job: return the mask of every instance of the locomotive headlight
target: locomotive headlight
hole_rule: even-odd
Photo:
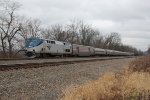
[[[34,46],[29,45],[29,49],[30,48]]]

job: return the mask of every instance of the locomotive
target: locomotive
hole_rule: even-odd
[[[49,39],[45,39],[37,38],[33,37],[35,38],[28,38],[25,43],[25,54],[27,57],[31,57],[33,58],[38,57],[55,56],[130,56],[135,54],[129,52],[125,52],[113,50],[97,48],[91,47],[93,46],[88,46],[76,44],[72,44],[67,42],[59,41]]]

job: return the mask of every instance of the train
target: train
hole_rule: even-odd
[[[25,55],[28,57],[33,57],[31,58],[39,57],[56,56],[76,56],[80,57],[97,56],[131,56],[135,54],[130,52],[125,52],[113,50],[99,48],[95,48],[91,46],[88,46],[76,44],[72,44],[68,42],[58,41],[49,39],[45,39],[34,37],[30,37],[32,38],[28,38],[25,43]]]

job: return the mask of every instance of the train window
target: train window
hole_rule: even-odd
[[[47,43],[50,43],[49,39],[48,41],[47,39]]]
[[[51,44],[55,44],[55,41],[51,41]]]
[[[66,49],[66,52],[70,52],[70,49]]]

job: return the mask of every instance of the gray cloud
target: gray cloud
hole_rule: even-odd
[[[141,49],[143,50],[147,50],[148,46],[150,42],[150,40],[149,39],[141,38],[122,38],[122,40],[124,43],[124,44],[128,45],[129,44],[139,49],[143,48]]]
[[[64,24],[68,23],[69,20],[74,18],[83,20],[91,24],[96,28],[105,33],[114,32],[119,32],[123,38],[123,42],[136,47],[142,50],[146,50],[148,45],[150,44],[150,27],[149,29],[150,23],[150,1],[148,0],[16,0],[19,2],[23,5],[19,12],[19,14],[29,16],[27,17],[39,18],[45,26],[48,25],[55,24],[59,23]]]

